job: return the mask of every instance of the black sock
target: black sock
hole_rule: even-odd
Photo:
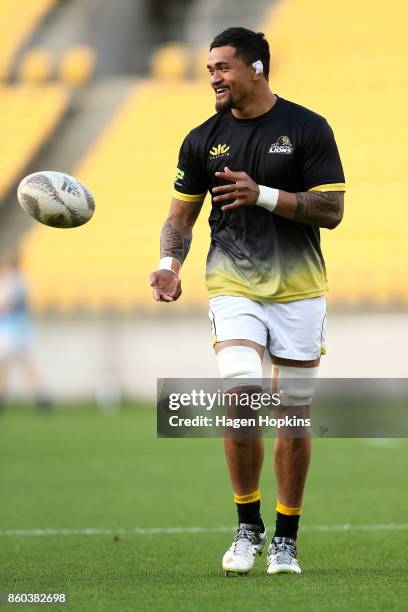
[[[276,515],[276,527],[274,537],[287,537],[296,540],[299,523],[300,515],[287,515],[277,512]]]
[[[238,522],[248,524],[260,526],[262,533],[265,529],[264,524],[260,515],[260,500],[256,501],[242,504],[238,503],[236,504],[238,515]]]

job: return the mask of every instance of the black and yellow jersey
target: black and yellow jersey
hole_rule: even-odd
[[[233,171],[246,171],[256,183],[294,193],[308,190],[345,191],[343,169],[332,130],[323,117],[299,105],[278,97],[275,105],[264,115],[251,119],[236,119],[232,113],[215,115],[189,133],[181,146],[175,185],[175,197],[186,202],[201,202],[205,194],[215,186],[228,183],[214,176],[216,171],[223,171],[226,165]],[[323,295],[327,290],[327,280],[324,260],[321,252],[319,228],[283,218],[259,206],[243,206],[223,212],[220,207],[228,202],[213,202],[209,220],[211,231],[211,243],[207,259],[206,280],[210,298],[221,295],[244,296],[254,300],[284,302]]]

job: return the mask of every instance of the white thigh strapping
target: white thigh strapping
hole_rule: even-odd
[[[306,368],[282,365],[273,365],[273,375],[274,387],[281,395],[281,404],[284,406],[309,406],[313,399],[319,367]]]
[[[230,346],[222,349],[216,354],[219,372],[222,379],[262,379],[263,374],[262,367],[262,361],[256,350],[250,347],[244,346]],[[230,383],[228,387],[232,386]]]

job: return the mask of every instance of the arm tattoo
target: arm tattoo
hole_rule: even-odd
[[[343,216],[344,196],[343,192],[329,192],[310,191],[296,193],[296,208],[294,216],[295,221],[309,225],[315,225],[332,229],[339,224]]]
[[[171,224],[171,217],[169,217],[164,224],[161,232],[160,241],[160,256],[161,258],[170,256],[176,258],[182,265],[186,258],[190,248],[192,240],[191,237],[185,237]]]

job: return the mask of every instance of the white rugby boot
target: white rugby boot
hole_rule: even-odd
[[[274,537],[269,547],[267,557],[267,573],[271,575],[283,573],[294,574],[300,574],[301,572],[297,559],[297,555],[296,540],[285,537]]]
[[[222,565],[226,576],[243,575],[247,574],[252,568],[255,560],[256,554],[261,554],[266,542],[266,530],[262,532],[260,527],[255,525],[250,524],[240,523],[235,536],[233,543],[223,556]]]

